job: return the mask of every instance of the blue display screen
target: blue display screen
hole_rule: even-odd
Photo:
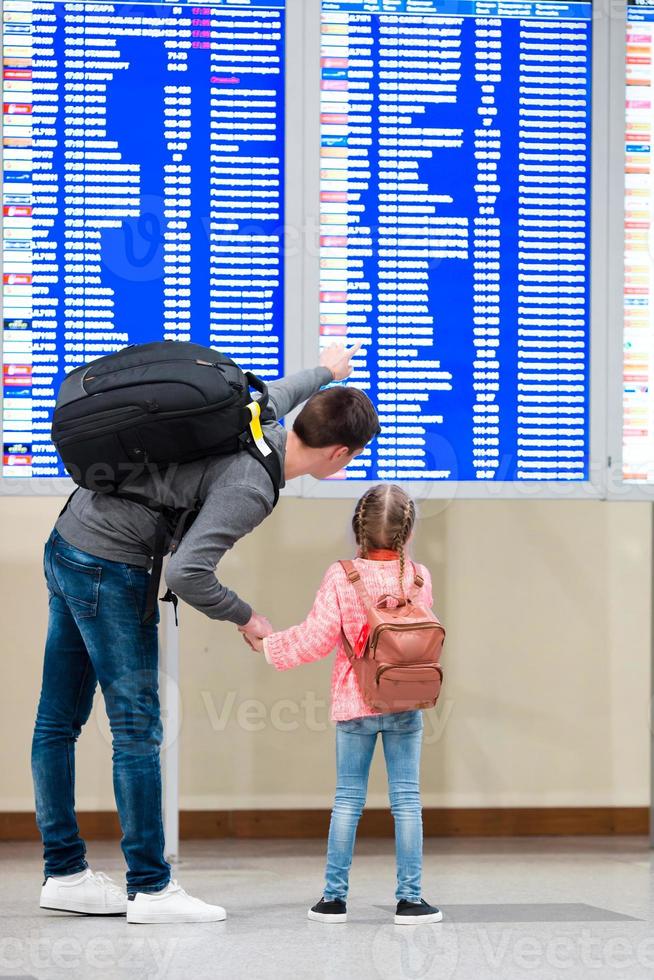
[[[589,473],[591,3],[400,0],[323,1],[321,45],[320,328],[322,346],[344,336],[365,343],[352,381],[365,389],[378,408],[383,431],[374,444],[339,476],[346,479],[473,481],[584,481]]]
[[[283,374],[284,0],[207,4],[26,2],[7,0],[3,5],[4,26],[3,235],[3,475],[11,477],[65,476],[65,472],[48,438],[57,390],[68,370],[127,345],[160,339],[189,340],[218,348],[266,380]]]

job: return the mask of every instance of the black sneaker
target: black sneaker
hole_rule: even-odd
[[[346,902],[340,899],[328,900],[322,899],[308,911],[308,919],[330,923],[345,923],[347,919],[346,908]]]
[[[430,905],[422,898],[419,903],[411,902],[407,900],[400,900],[397,905],[394,922],[398,925],[407,925],[431,922],[438,922],[442,920],[442,912],[436,907]]]

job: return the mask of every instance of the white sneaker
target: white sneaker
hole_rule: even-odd
[[[46,909],[93,915],[125,915],[127,908],[127,894],[110,878],[101,872],[94,872],[89,867],[78,875],[62,877],[63,878],[48,877],[41,890],[40,907]]]
[[[151,893],[137,892],[134,896],[130,896],[127,905],[127,922],[135,924],[179,923],[215,922],[226,919],[226,911],[223,907],[210,905],[187,894],[173,879],[162,891]]]

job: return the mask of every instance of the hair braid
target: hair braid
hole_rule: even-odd
[[[393,544],[396,549],[399,553],[399,577],[401,594],[403,599],[406,600],[406,595],[404,583],[404,576],[406,560],[405,551],[404,547],[408,538],[409,530],[412,525],[414,508],[413,502],[410,497],[407,497],[403,510],[402,521],[397,531]]]
[[[357,514],[357,537],[361,552],[361,556],[365,558],[368,551],[368,542],[367,531],[365,522],[366,500],[366,494],[361,498]]]

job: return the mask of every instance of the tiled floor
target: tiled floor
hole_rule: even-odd
[[[652,980],[654,976],[654,901],[651,852],[643,838],[552,839],[425,841],[424,896],[444,909],[444,923],[401,928],[392,925],[394,873],[391,841],[363,840],[357,845],[346,924],[326,926],[306,920],[306,908],[320,896],[324,844],[319,841],[225,841],[185,843],[175,874],[187,891],[228,908],[226,923],[177,926],[127,926],[124,920],[72,916],[39,910],[40,856],[37,845],[0,844],[0,977],[137,980],[201,980],[214,977],[226,980],[369,980],[484,980],[491,977],[500,980]],[[121,880],[123,865],[117,844],[90,843],[91,866]]]

